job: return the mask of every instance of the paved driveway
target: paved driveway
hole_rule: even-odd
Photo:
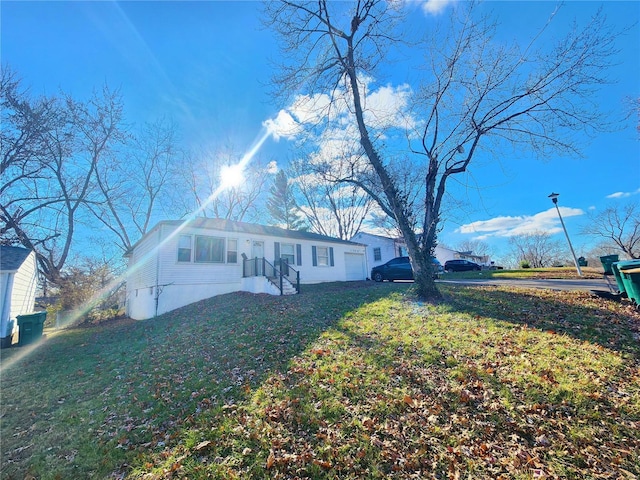
[[[608,282],[604,279],[498,279],[493,278],[489,279],[471,279],[449,280],[437,280],[438,283],[445,283],[467,285],[506,286],[513,286],[525,288],[539,288],[557,290],[580,290],[584,291],[597,290],[602,290],[609,291]],[[614,291],[618,291],[615,279],[611,278],[611,285]]]

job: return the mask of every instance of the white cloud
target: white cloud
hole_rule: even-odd
[[[612,199],[625,198],[638,194],[640,194],[640,189],[639,187],[636,191],[628,192],[616,192],[606,196],[606,198]]]
[[[317,126],[327,119],[335,125],[339,125],[342,131],[353,127],[354,123],[351,111],[345,100],[345,95],[337,95],[334,101],[326,94],[317,94],[312,96],[304,95],[298,95],[288,108],[279,111],[276,117],[264,121],[263,125],[276,140],[282,137],[292,139],[303,133],[305,126]],[[363,83],[366,94],[364,105],[364,113],[368,123],[376,128],[384,129],[395,128],[403,129],[415,127],[416,121],[408,113],[412,89],[407,83],[397,86],[389,85],[370,90],[373,79],[367,77],[359,80]],[[322,137],[327,138],[326,132]]]
[[[552,234],[562,231],[556,209],[553,207],[545,211],[531,216],[509,216],[497,217],[492,219],[473,222],[462,226],[456,230],[458,233],[467,234],[479,234],[475,239],[486,239],[490,237],[507,237],[543,231]],[[582,215],[586,212],[582,211],[584,210],[566,207],[560,207],[560,211],[563,218]]]
[[[280,110],[275,118],[264,121],[263,125],[276,141],[283,137],[289,139],[295,138],[298,134],[302,132],[302,126],[292,117],[290,113],[285,110]]]
[[[328,113],[329,107],[333,107],[329,96],[325,94],[317,94],[313,96],[303,95],[296,96],[293,103],[288,109],[300,124],[314,124],[319,122]]]
[[[380,88],[367,96],[365,113],[368,123],[378,128],[399,127],[407,128],[415,125],[415,121],[406,113],[412,91],[410,85],[404,84],[397,87],[388,85]]]
[[[450,5],[456,3],[456,0],[428,0],[422,4],[422,9],[426,14],[437,15],[441,13]]]

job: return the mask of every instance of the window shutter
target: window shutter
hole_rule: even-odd
[[[317,266],[317,250],[316,246],[312,246],[312,264],[313,266]]]
[[[280,258],[280,243],[278,242],[274,242],[274,260],[277,262]]]
[[[330,266],[334,266],[334,254],[333,247],[329,247]]]
[[[302,251],[301,244],[296,244],[296,264],[299,266],[303,265],[302,264]]]

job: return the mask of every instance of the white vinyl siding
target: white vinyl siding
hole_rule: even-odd
[[[35,253],[30,253],[14,275],[10,301],[11,307],[11,318],[15,318],[18,315],[32,313],[34,309],[35,299],[35,295],[37,284],[37,269],[35,257]]]

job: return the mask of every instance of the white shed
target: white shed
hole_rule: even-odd
[[[3,347],[11,344],[12,335],[17,328],[17,315],[33,313],[35,304],[35,297],[38,278],[35,252],[21,247],[5,246],[0,246],[0,337]]]
[[[220,219],[197,218],[186,221],[161,221],[139,240],[127,254],[129,262],[126,280],[127,286],[127,314],[134,319],[150,318],[194,302],[217,295],[239,291],[279,295],[295,293],[298,285],[324,282],[366,280],[367,272],[364,245],[318,234]]]

